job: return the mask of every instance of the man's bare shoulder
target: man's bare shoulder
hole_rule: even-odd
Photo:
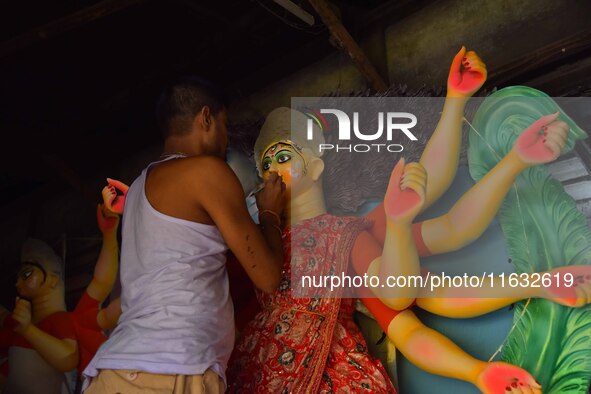
[[[184,161],[187,165],[199,169],[201,168],[211,170],[225,170],[230,168],[225,161],[220,158],[216,156],[208,155],[200,155],[186,158]]]
[[[232,210],[239,200],[242,189],[238,180],[232,170],[221,158],[212,156],[196,156],[175,160],[171,160],[160,164],[153,169],[147,180],[146,189],[147,196],[152,205],[161,212],[168,215],[207,224],[213,224],[212,215],[217,209],[227,209]]]
[[[219,157],[211,156],[195,156],[177,160],[172,160],[165,162],[159,164],[150,171],[148,183],[159,187],[167,185],[174,185],[177,189],[180,184],[187,188],[192,189],[199,184],[200,190],[203,186],[210,185],[214,186],[222,180],[224,184],[233,184],[234,180],[239,183],[234,173],[227,163]]]
[[[225,161],[218,157],[214,156],[194,156],[183,160],[179,160],[178,167],[176,172],[180,175],[180,179],[188,185],[198,186],[199,190],[206,190],[210,191],[219,190],[220,188],[228,190],[233,195],[242,190],[240,183],[232,169]]]
[[[215,181],[217,179],[230,177],[234,178],[235,176],[232,170],[226,162],[220,158],[215,156],[194,156],[181,161],[184,163],[179,163],[181,167],[181,171],[195,181],[203,182],[201,181],[211,180]]]
[[[203,155],[190,157],[179,160],[173,160],[161,164],[157,167],[164,173],[174,173],[177,179],[186,177],[189,182],[194,181],[198,181],[209,178],[226,175],[232,169],[221,158],[214,156],[207,156]]]

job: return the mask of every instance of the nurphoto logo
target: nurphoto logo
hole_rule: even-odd
[[[331,114],[335,116],[338,123],[338,140],[341,142],[351,141],[352,136],[352,132],[357,139],[363,141],[375,141],[381,139],[385,131],[387,141],[392,141],[394,133],[398,133],[402,132],[410,141],[417,141],[416,136],[409,130],[417,125],[417,118],[414,114],[406,112],[377,112],[377,131],[369,130],[360,130],[360,119],[359,112],[353,112],[353,121],[351,126],[351,119],[347,113],[338,109],[320,109],[319,114]],[[395,153],[403,151],[403,145],[396,143],[383,143],[335,144],[323,143],[319,145],[319,153],[328,150],[363,153],[373,151],[377,152],[386,151]],[[313,140],[313,129],[314,119],[307,119],[307,140]]]

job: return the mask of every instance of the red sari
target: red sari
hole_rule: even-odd
[[[285,259],[282,281],[277,291],[271,295],[256,292],[263,310],[247,325],[233,352],[228,369],[228,393],[356,393],[360,392],[389,393],[396,392],[382,364],[368,353],[367,345],[359,329],[352,318],[354,310],[354,299],[340,298],[341,288],[335,291],[332,298],[311,297],[299,298],[292,296],[291,281],[292,266],[303,274],[319,276],[347,272],[352,247],[358,234],[368,226],[368,222],[360,218],[340,217],[325,214],[297,224],[283,232]],[[292,247],[298,251],[294,255],[294,262],[290,264]]]

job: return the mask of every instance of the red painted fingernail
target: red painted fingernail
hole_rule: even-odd
[[[511,391],[511,389],[508,385],[505,389],[505,391]]]

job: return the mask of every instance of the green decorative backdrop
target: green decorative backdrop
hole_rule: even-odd
[[[522,173],[503,204],[498,216],[516,272],[538,272],[565,265],[591,264],[591,232],[583,215],[577,209],[574,201],[564,190],[561,184],[551,176],[544,166],[536,166]],[[502,354],[503,361],[518,365],[529,371],[542,385],[545,393],[588,393],[591,376],[591,306],[576,309],[568,308],[544,300],[534,299],[527,306],[525,301],[515,304],[514,327],[510,333]],[[471,176],[476,181],[482,177],[510,150],[519,134],[529,125],[542,116],[561,110],[559,119],[568,123],[571,130],[568,141],[563,153],[572,150],[576,140],[586,138],[586,134],[560,109],[555,101],[542,92],[528,87],[516,86],[499,90],[484,100],[476,112],[469,138],[468,156]]]

